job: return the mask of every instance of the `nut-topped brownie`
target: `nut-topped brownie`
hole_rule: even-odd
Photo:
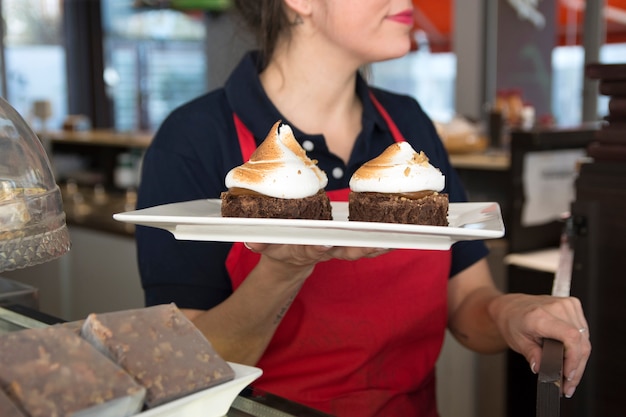
[[[108,359],[75,332],[66,328],[53,326],[44,328],[25,329],[0,336],[0,384],[12,400],[31,417],[67,416],[95,410],[123,417],[132,415],[141,410],[146,390],[121,368]]]
[[[137,380],[146,389],[146,406],[150,408],[233,379],[234,371],[228,363],[220,357],[206,338],[184,314],[173,303],[137,309],[98,314],[91,313],[84,322],[80,334]]]

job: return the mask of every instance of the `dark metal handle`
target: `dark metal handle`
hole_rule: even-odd
[[[543,339],[542,357],[538,377],[537,392],[536,417],[560,417],[560,401],[562,394],[563,372],[563,356],[564,352],[563,343],[559,341],[551,339]]]

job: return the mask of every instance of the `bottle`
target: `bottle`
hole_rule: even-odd
[[[116,167],[114,171],[114,183],[116,187],[124,190],[128,188],[136,186],[136,172],[132,155],[129,153],[120,153],[117,157],[117,163]]]

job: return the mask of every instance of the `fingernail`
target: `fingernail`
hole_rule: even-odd
[[[571,371],[567,377],[567,380],[570,381],[573,379],[576,374],[576,370],[572,370],[574,371]]]
[[[532,362],[531,365],[531,370],[533,374],[536,374],[537,373],[535,369],[536,363],[537,362]]]
[[[576,388],[577,387],[573,387],[569,389],[565,395],[566,398],[570,398],[574,395]]]

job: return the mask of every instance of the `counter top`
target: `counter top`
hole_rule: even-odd
[[[147,148],[152,140],[153,134],[149,132],[119,132],[108,129],[95,129],[86,131],[45,131],[36,133],[42,140],[60,143],[77,144],[99,146],[121,146],[141,148]],[[469,153],[450,153],[450,160],[453,166],[457,168],[491,170],[507,170],[510,165],[510,158],[508,152],[496,150],[487,150],[483,152]]]
[[[450,154],[450,161],[453,167],[460,169],[469,169],[499,171],[507,171],[510,167],[510,153],[503,151],[488,150],[488,151],[478,153],[456,154]]]
[[[153,134],[149,132],[121,132],[108,129],[92,129],[94,130],[80,131],[63,130],[55,131],[41,131],[36,134],[44,141],[99,146],[118,146],[142,148],[147,148],[153,138]]]
[[[134,234],[135,226],[132,224],[120,222],[113,218],[113,214],[121,212],[130,211],[135,209],[136,199],[136,194],[134,190],[129,190],[125,193],[117,192],[110,192],[98,191],[98,189],[65,184],[61,188],[64,210],[66,217],[66,222],[70,225],[82,226],[91,229],[132,237]]]
[[[522,253],[512,253],[505,256],[504,261],[506,265],[513,265],[539,271],[551,273],[556,273],[559,262],[559,247],[555,248],[548,248],[541,250]]]

